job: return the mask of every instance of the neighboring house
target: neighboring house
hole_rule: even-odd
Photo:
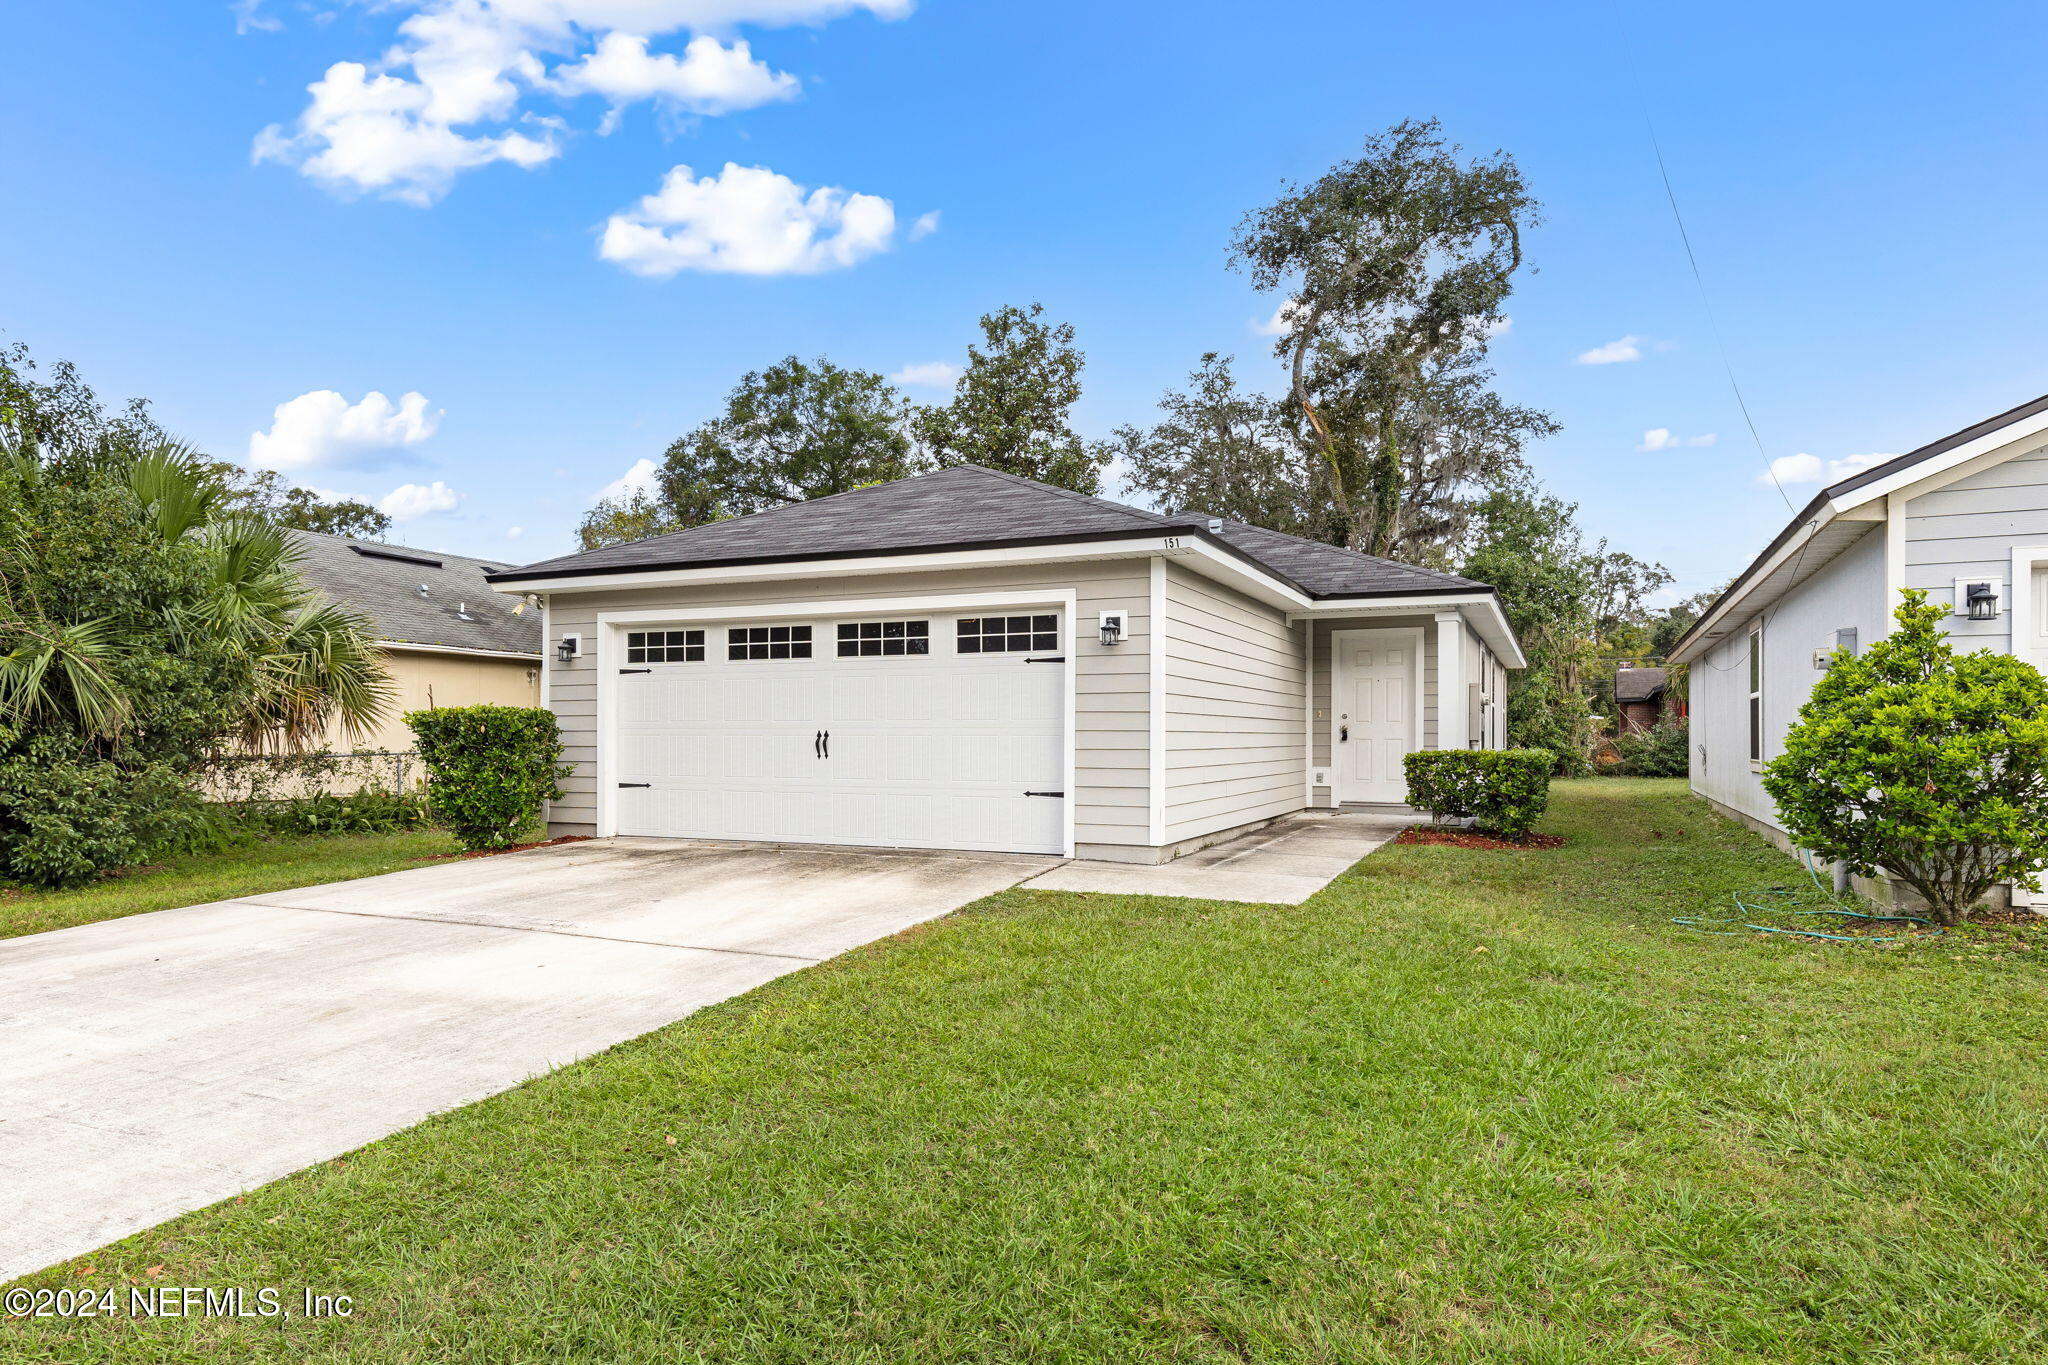
[[[1762,764],[1782,751],[1783,737],[1835,648],[1856,651],[1889,633],[1902,588],[1927,589],[1929,600],[1949,608],[1948,628],[1958,647],[2010,652],[2039,666],[2048,665],[2048,395],[1823,488],[1671,650],[1669,661],[1689,665],[1692,788],[1718,808],[1784,840],[1776,810],[1759,782]]]
[[[325,746],[337,752],[411,753],[417,741],[402,719],[404,712],[433,705],[453,706],[489,703],[532,707],[540,702],[541,611],[493,589],[485,574],[509,567],[501,563],[298,530],[289,533],[302,555],[298,571],[321,594],[370,615],[396,693],[383,719],[370,733],[350,737],[333,726]]]
[[[1623,665],[1617,668],[1614,680],[1614,695],[1616,706],[1616,734],[1643,733],[1655,727],[1665,714],[1669,670],[1661,667]],[[1671,708],[1680,719],[1685,715],[1683,700],[1674,699]]]
[[[561,719],[573,771],[549,815],[553,832],[998,850],[1155,862],[1309,806],[1404,800],[1403,755],[1417,748],[1502,746],[1505,671],[1525,662],[1490,586],[1200,514],[1163,516],[970,465],[491,574],[501,591],[540,594],[547,608],[545,698]]]

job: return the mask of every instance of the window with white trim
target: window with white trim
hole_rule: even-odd
[[[1059,646],[1056,614],[972,617],[958,618],[956,649],[961,654],[1057,650]]]
[[[1763,630],[1759,625],[1748,633],[1748,700],[1749,759],[1753,766],[1760,766],[1763,760]]]
[[[728,630],[728,660],[763,660],[808,659],[812,657],[811,627],[807,625],[793,626],[764,626],[732,628]]]
[[[881,657],[929,654],[929,620],[897,620],[892,621],[840,622],[837,627],[837,657]]]
[[[630,632],[626,635],[627,663],[657,663],[702,662],[705,658],[705,632],[701,629],[685,630]]]

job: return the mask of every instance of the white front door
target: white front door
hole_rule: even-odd
[[[1002,617],[923,613],[912,617],[666,623],[618,631],[612,706],[615,829],[630,835],[1050,853],[1065,851],[1065,672],[1060,615],[1043,610]]]
[[[1413,630],[1335,631],[1332,636],[1333,680],[1332,743],[1335,797],[1339,801],[1398,803],[1406,799],[1403,759],[1418,746],[1417,700],[1420,686],[1421,633]]]

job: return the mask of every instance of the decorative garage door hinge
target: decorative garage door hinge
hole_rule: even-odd
[[[644,674],[651,673],[652,670],[648,668],[622,668],[617,671],[621,674]]]
[[[1062,798],[1067,794],[1063,791],[1025,791],[1023,794],[1028,797],[1049,797]]]
[[[1025,663],[1065,663],[1065,656],[1048,656],[1046,657],[1035,657],[1026,659]]]
[[[649,788],[652,784],[645,782],[620,782],[616,784],[620,788]]]

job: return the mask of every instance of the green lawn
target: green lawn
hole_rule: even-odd
[[[326,835],[270,838],[226,852],[169,859],[162,866],[136,870],[76,890],[40,892],[0,883],[0,939],[156,910],[396,871],[432,855],[454,852],[455,844],[444,832],[423,830],[389,834]]]
[[[1721,908],[1732,891],[1797,886],[1798,866],[1686,798],[1677,782],[1560,783],[1547,828],[1572,842],[1550,853],[1390,846],[1302,908],[1017,892],[763,988],[590,1060],[29,1281],[46,1285],[269,1285],[353,1294],[348,1321],[0,1324],[0,1359],[28,1361],[668,1362],[1415,1361],[2038,1361],[2048,1356],[2048,1053],[2042,1046],[2048,941],[1986,931],[1896,947],[1689,934],[1669,917]]]

